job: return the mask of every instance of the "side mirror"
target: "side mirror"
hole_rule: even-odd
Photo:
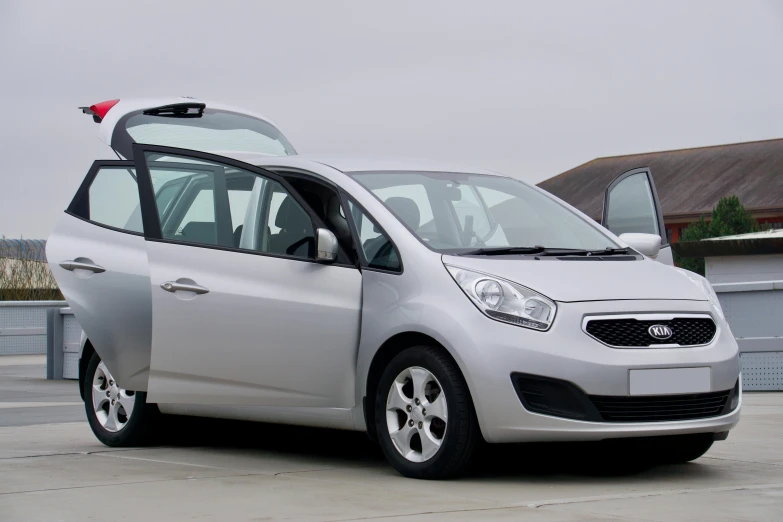
[[[330,230],[322,228],[318,228],[316,232],[316,261],[324,263],[330,263],[336,260],[338,251],[338,244],[336,236]]]
[[[641,233],[624,233],[619,236],[619,238],[630,246],[644,255],[651,258],[655,258],[658,254],[660,250],[662,241],[660,235]]]

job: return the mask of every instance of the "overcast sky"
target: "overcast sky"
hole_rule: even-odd
[[[169,95],[188,95],[244,107],[274,119],[300,153],[349,152],[459,160],[537,182],[599,156],[783,137],[783,3],[771,1],[640,2],[402,1],[263,1],[45,2],[0,0],[0,235],[45,239],[94,159],[112,157],[97,138],[97,126],[76,107],[114,98]]]

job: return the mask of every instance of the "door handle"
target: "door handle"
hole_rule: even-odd
[[[160,285],[162,289],[168,292],[184,291],[191,292],[197,294],[204,294],[209,292],[209,290],[202,286],[195,284],[176,282],[178,281],[166,281]]]
[[[74,260],[67,260],[60,263],[59,264],[62,268],[69,271],[78,270],[85,270],[90,271],[94,273],[102,273],[107,270],[99,265],[89,262]]]

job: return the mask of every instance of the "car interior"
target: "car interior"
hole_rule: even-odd
[[[350,228],[338,194],[335,190],[327,185],[310,179],[299,177],[292,177],[287,180],[297,191],[328,228],[334,233],[342,249],[350,256],[352,261],[356,262],[357,256]]]
[[[265,180],[246,171],[210,167],[203,172],[192,172],[203,169],[196,167],[187,175],[178,177],[156,188],[156,200],[161,221],[163,237],[193,243],[256,250],[271,253],[310,258],[315,256],[315,228],[309,214],[283,186],[271,180]],[[335,189],[323,183],[299,176],[291,176],[288,181],[322,221],[335,235],[344,252],[354,264],[358,258],[349,224],[339,196]],[[254,213],[251,219],[258,224],[253,231],[247,229],[246,213]],[[259,193],[254,201],[254,189],[257,185],[264,188],[256,189]],[[242,238],[252,234],[256,237]],[[162,169],[168,167],[161,162]]]

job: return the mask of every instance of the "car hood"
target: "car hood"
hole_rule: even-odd
[[[573,260],[564,260],[553,258],[542,258],[537,260],[530,256],[481,257],[475,256],[453,256],[443,255],[443,263],[450,265],[470,269],[492,275],[523,285],[556,301],[565,302],[614,300],[690,300],[707,301],[708,297],[700,287],[685,275],[672,267],[647,259],[632,261],[596,261],[583,259]]]

